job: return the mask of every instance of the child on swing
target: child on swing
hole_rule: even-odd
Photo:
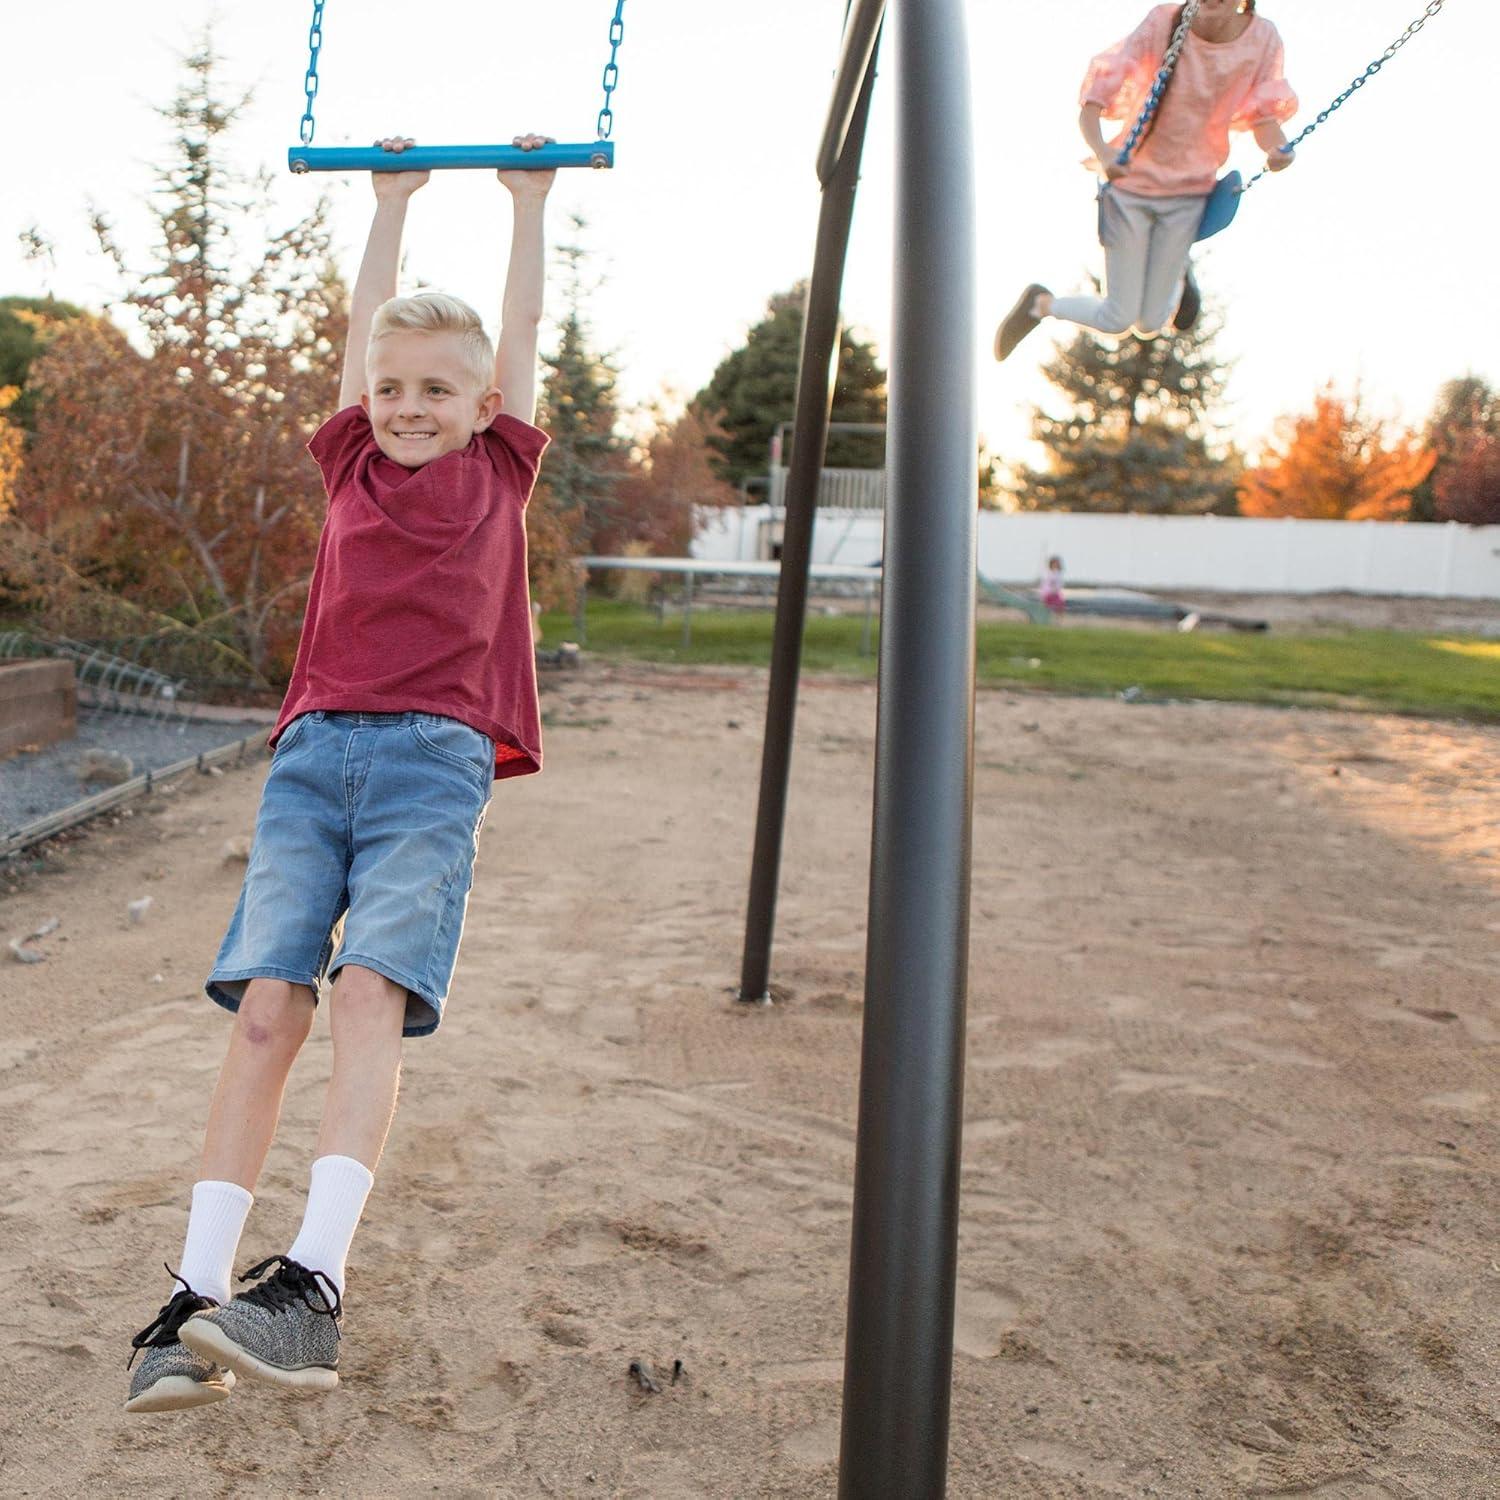
[[[205,988],[235,1019],[210,1111],[174,1294],[135,1339],[127,1412],[163,1412],[227,1398],[238,1374],[312,1392],[336,1387],[347,1256],[394,1113],[403,1040],[438,1028],[460,942],[478,836],[494,779],[539,771],[541,759],[523,515],[547,438],[532,425],[544,276],[543,210],[553,171],[500,171],[515,210],[498,348],[492,348],[473,309],[443,294],[396,297],[401,236],[409,197],[428,180],[426,171],[372,173],[377,207],[352,299],[339,410],[310,441],[329,499],[292,678],[270,741],[274,749],[242,892]],[[289,1068],[310,1031],[321,979],[329,979],[333,1064],[301,1228],[292,1244],[239,1277],[258,1284],[230,1298],[232,1262],[276,1126]],[[514,143],[531,151],[549,138],[529,134]],[[397,153],[413,143],[395,138],[377,144]],[[343,918],[342,943],[334,954],[332,929]]]
[[[994,356],[1003,362],[1044,317],[1053,316],[1112,335],[1134,332],[1152,338],[1172,319],[1179,331],[1193,326],[1200,303],[1188,262],[1207,198],[1228,155],[1230,131],[1252,132],[1272,171],[1284,170],[1294,160],[1281,127],[1296,111],[1298,101],[1283,77],[1283,47],[1275,25],[1257,13],[1255,0],[1198,0],[1196,5],[1157,4],[1129,37],[1092,59],[1081,92],[1080,128],[1094,156],[1091,163],[1108,178],[1100,193],[1100,224],[1106,259],[1105,297],[1056,297],[1041,283],[1028,286],[996,332]],[[1105,143],[1102,120],[1134,121],[1145,105],[1172,40],[1185,18],[1189,23],[1182,49],[1156,112],[1127,166],[1118,162],[1129,128]]]

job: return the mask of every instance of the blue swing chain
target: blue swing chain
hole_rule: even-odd
[[[305,80],[306,106],[300,125],[300,141],[303,146],[311,146],[315,132],[314,105],[319,85],[318,62],[322,41],[322,20],[325,0],[314,0],[312,20],[309,35],[310,60]]]
[[[1384,52],[1353,80],[1347,88],[1291,141],[1286,146],[1279,148],[1283,153],[1290,153],[1365,85],[1433,18],[1442,10],[1445,0],[1430,0],[1425,9]],[[1271,169],[1263,168],[1239,189],[1240,194],[1246,192]]]
[[[313,0],[313,15],[309,33],[309,63],[305,78],[306,107],[300,123],[299,135],[302,146],[311,146],[315,130],[314,106],[319,87],[318,62],[323,39],[322,22],[325,0]],[[625,0],[616,0],[616,8],[609,27],[610,57],[603,71],[602,84],[604,93],[603,104],[597,117],[597,138],[602,141],[611,138],[614,120],[611,99],[619,80],[618,52],[623,40],[623,11]]]
[[[615,11],[609,27],[610,57],[604,69],[602,82],[604,93],[603,104],[599,112],[597,122],[597,138],[602,141],[608,139],[612,133],[614,119],[611,104],[612,93],[618,84],[619,74],[617,59],[618,50],[623,40],[623,11],[625,0],[617,0]]]
[[[1193,21],[1200,7],[1201,0],[1188,0],[1156,76],[1149,96],[1141,113],[1117,158],[1117,164],[1123,167],[1130,165],[1130,160],[1156,113],[1184,46]]]

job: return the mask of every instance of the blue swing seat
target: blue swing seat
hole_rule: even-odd
[[[1242,191],[1242,177],[1239,171],[1232,170],[1217,180],[1206,201],[1202,218],[1195,236],[1195,242],[1205,240],[1227,228],[1236,215]]]
[[[1232,170],[1219,179],[1206,199],[1202,216],[1194,238],[1196,243],[1211,237],[1228,227],[1235,217],[1243,190],[1241,174],[1236,170]],[[1103,214],[1103,193],[1101,188],[1098,215],[1098,235],[1101,245],[1106,244]]]

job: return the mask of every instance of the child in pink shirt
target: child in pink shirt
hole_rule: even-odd
[[[1048,558],[1047,566],[1042,579],[1039,592],[1040,600],[1052,613],[1054,617],[1059,617],[1065,612],[1066,604],[1063,586],[1063,563],[1061,557],[1055,555]]]
[[[1133,124],[1142,112],[1172,40],[1189,6],[1157,4],[1131,35],[1091,60],[1080,95],[1080,128],[1093,153],[1092,164],[1108,178],[1101,192],[1100,225],[1106,253],[1105,297],[1056,297],[1042,284],[1029,285],[996,333],[995,354],[1002,361],[1045,316],[1054,316],[1118,336],[1133,329],[1142,337],[1155,337],[1177,310],[1177,327],[1190,327],[1197,310],[1183,297],[1190,255],[1207,197],[1229,152],[1231,132],[1250,132],[1267,155],[1267,168],[1279,172],[1294,161],[1281,126],[1297,109],[1296,97],[1283,76],[1283,47],[1275,26],[1256,11],[1255,0],[1199,0],[1175,68],[1155,115],[1127,165],[1117,162]],[[1123,128],[1106,144],[1101,126],[1104,119],[1123,122]]]

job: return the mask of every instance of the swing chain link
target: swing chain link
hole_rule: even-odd
[[[597,138],[602,141],[608,139],[612,133],[614,119],[611,104],[612,93],[618,84],[619,72],[617,57],[624,33],[623,20],[623,11],[625,0],[617,0],[614,14],[609,27],[610,57],[604,69],[602,82],[604,93],[603,104],[598,114],[597,127]]]
[[[1155,78],[1147,101],[1129,136],[1117,158],[1117,165],[1128,166],[1132,156],[1154,117],[1173,73],[1202,0],[1188,0]]]
[[[1279,150],[1289,154],[1381,71],[1385,65],[1443,9],[1445,0],[1430,0],[1423,13],[1410,23],[1402,34],[1394,41],[1359,75],[1289,143]],[[1240,190],[1241,195],[1268,173],[1269,168],[1262,168]]]
[[[309,33],[310,60],[305,79],[306,107],[300,125],[300,141],[303,146],[311,146],[315,129],[314,112],[314,103],[319,88],[318,63],[322,40],[322,22],[325,0],[313,0],[313,15]]]

